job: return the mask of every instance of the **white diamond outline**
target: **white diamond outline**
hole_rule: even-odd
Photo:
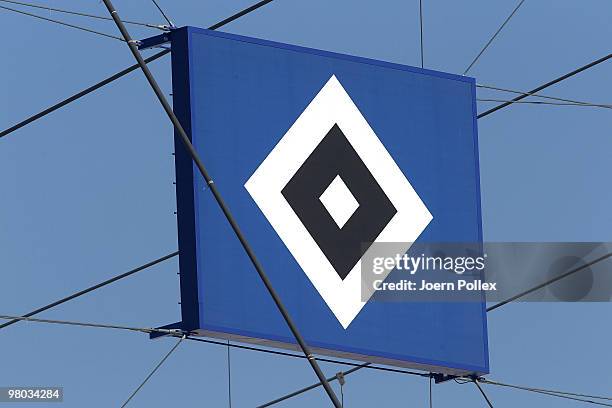
[[[340,175],[336,175],[336,176],[323,192],[319,198],[322,204],[339,228],[342,228],[360,206],[352,193]],[[347,201],[343,203],[338,203],[337,201],[343,199]],[[339,205],[345,208],[338,208]],[[338,195],[344,196],[339,198]],[[352,208],[349,210],[346,208]]]
[[[360,261],[354,266],[343,281],[280,192],[336,123],[347,139],[398,211],[375,240],[381,242],[405,243],[404,253],[424,230],[433,218],[426,206],[336,77],[332,75],[326,83],[247,181],[244,186],[344,329],[348,327],[366,304],[361,298],[361,280]],[[391,270],[379,275],[384,280]]]

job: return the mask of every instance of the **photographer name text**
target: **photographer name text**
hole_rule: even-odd
[[[456,282],[433,282],[425,280],[416,281],[404,279],[396,282],[385,282],[381,279],[373,281],[373,288],[377,291],[463,291],[497,291],[496,287],[497,283],[488,282],[484,282],[480,280],[476,280],[472,281],[460,279]]]

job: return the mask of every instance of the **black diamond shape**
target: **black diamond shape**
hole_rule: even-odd
[[[390,221],[397,211],[336,123],[282,190],[282,194],[341,278],[343,280]],[[331,183],[336,176],[340,176],[359,204],[357,209],[341,229],[335,222],[319,198]]]

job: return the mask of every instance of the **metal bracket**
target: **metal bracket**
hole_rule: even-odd
[[[169,330],[176,331],[176,333],[180,333],[187,334],[189,332],[185,331],[184,326],[182,322],[176,322],[178,323],[174,323],[159,327],[157,329]],[[166,333],[159,331],[161,332],[153,332],[149,334],[149,338],[152,339],[159,339],[157,338],[168,336],[172,334],[170,332]]]
[[[345,382],[345,377],[343,372],[338,372],[336,375],[336,377],[340,385],[342,386],[344,385],[346,381]]]
[[[170,38],[171,32],[166,33],[140,40],[138,45],[138,49],[142,51],[148,49],[161,46],[170,42]]]
[[[479,380],[484,377],[481,377],[475,374],[473,374],[462,376],[449,375],[445,374],[435,373],[430,373],[430,376],[434,378],[436,384],[445,382],[456,379],[460,379],[462,378],[464,379]]]
[[[449,381],[457,378],[461,378],[458,376],[445,374],[437,373],[430,373],[431,377],[433,377],[436,384],[437,384]]]

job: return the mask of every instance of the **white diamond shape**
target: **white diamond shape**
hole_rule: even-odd
[[[336,77],[332,76],[245,184],[247,190],[345,330],[366,304],[361,298],[361,262],[357,263],[344,280],[341,279],[284,197],[281,191],[335,124],[339,126],[347,139],[397,210],[395,215],[379,235],[374,242],[405,243],[403,251],[407,251],[433,218],[429,211]],[[390,270],[380,275],[381,280],[387,277]]]
[[[359,204],[354,197],[340,176],[338,174],[319,198],[339,228],[342,228],[358,208]]]

